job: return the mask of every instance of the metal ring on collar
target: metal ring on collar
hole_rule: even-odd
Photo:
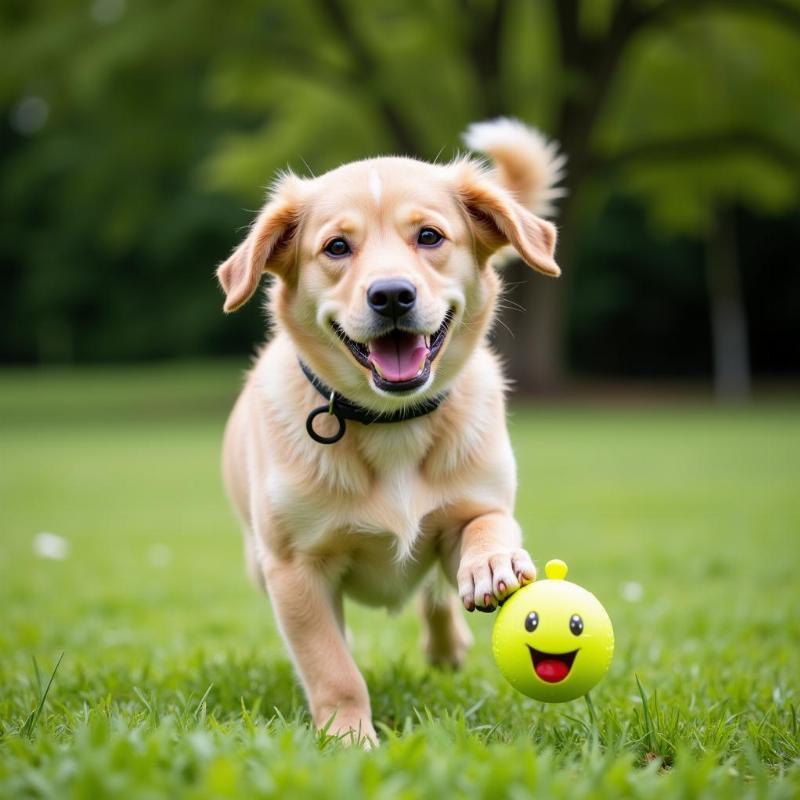
[[[325,444],[332,444],[337,442],[344,436],[346,429],[346,425],[345,418],[336,412],[333,400],[333,393],[331,393],[331,399],[329,403],[318,407],[310,412],[306,421],[306,429],[309,436],[318,443]],[[337,432],[330,436],[324,436],[318,433],[314,430],[313,423],[316,417],[322,413],[334,415],[339,423],[339,428]]]

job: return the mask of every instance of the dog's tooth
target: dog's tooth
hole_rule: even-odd
[[[381,378],[384,378],[384,375],[378,364],[373,361],[369,363],[371,363],[373,368]]]

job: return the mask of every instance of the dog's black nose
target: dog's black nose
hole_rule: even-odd
[[[377,313],[384,316],[396,319],[412,309],[416,301],[416,288],[409,280],[401,278],[392,278],[375,281],[369,288],[367,292],[367,301],[370,307]]]

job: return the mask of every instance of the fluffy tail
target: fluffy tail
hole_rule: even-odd
[[[496,180],[525,206],[540,216],[553,216],[555,212],[554,201],[565,194],[566,190],[557,186],[565,175],[566,156],[559,151],[557,142],[548,140],[543,134],[515,119],[507,118],[499,118],[471,124],[462,136],[464,143],[472,150],[488,155],[493,162]]]

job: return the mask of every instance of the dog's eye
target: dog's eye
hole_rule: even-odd
[[[417,241],[418,244],[427,247],[432,247],[438,245],[444,238],[440,232],[430,227],[425,227],[420,230]]]
[[[571,616],[569,625],[571,633],[576,636],[580,636],[584,629],[584,624],[582,619],[579,615],[575,614]]]
[[[525,627],[528,632],[534,632],[538,626],[539,622],[538,614],[535,612],[530,612],[527,616],[525,620]]]
[[[324,248],[324,252],[329,256],[333,258],[340,258],[349,254],[351,251],[349,244],[343,237],[336,237],[327,242]]]

